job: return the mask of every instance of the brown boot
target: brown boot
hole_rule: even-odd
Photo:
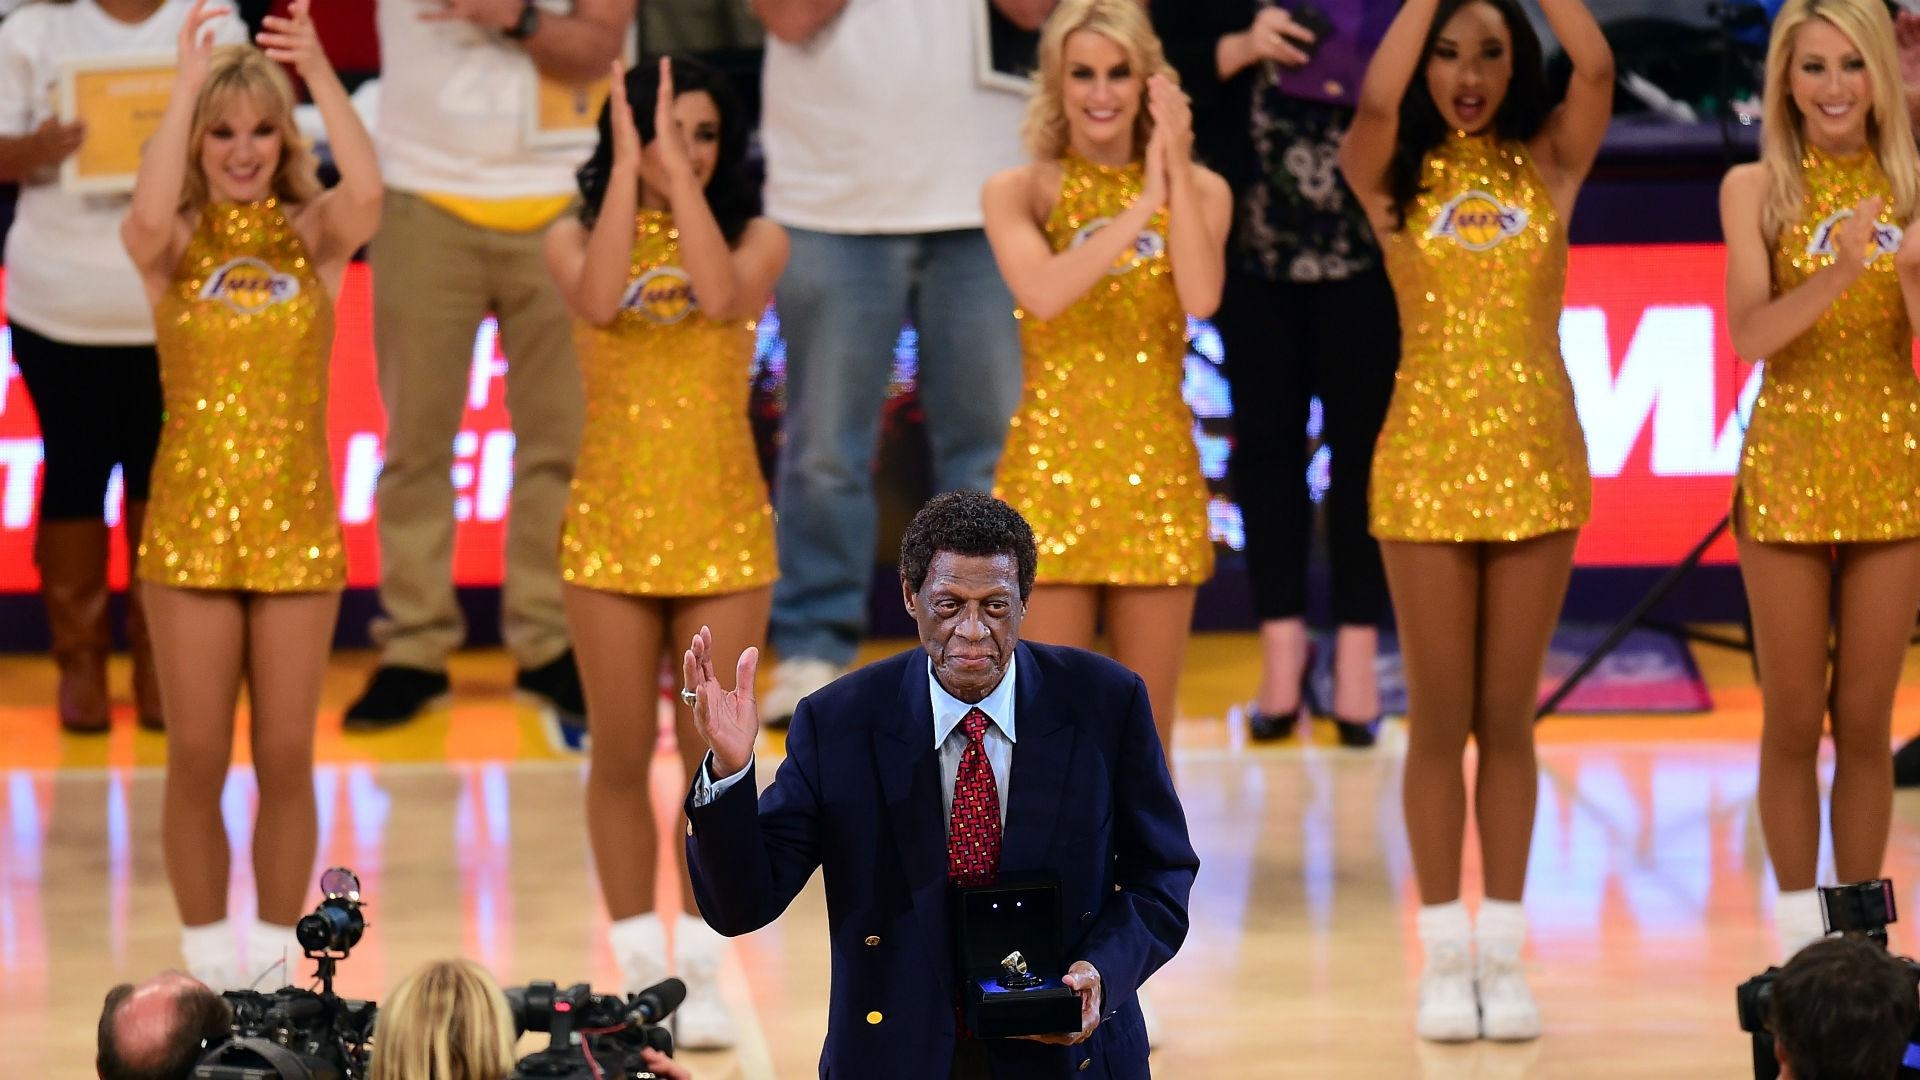
[[[105,732],[110,723],[106,665],[111,643],[107,619],[107,528],[103,521],[41,521],[36,538],[36,555],[52,637],[53,654],[59,668],[58,708],[61,725],[71,733]]]
[[[146,502],[129,500],[124,507],[124,532],[128,553],[128,578],[125,627],[132,663],[132,682],[138,722],[141,727],[154,731],[165,730],[158,679],[142,601],[142,588],[137,576],[139,546],[142,540]]]

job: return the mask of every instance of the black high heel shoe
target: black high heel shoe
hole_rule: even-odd
[[[1323,709],[1315,708],[1315,715],[1326,717],[1334,723],[1340,746],[1358,749],[1370,748],[1376,744],[1379,729],[1384,719],[1383,713],[1366,720],[1355,720],[1342,717],[1331,708]]]
[[[1302,716],[1312,717],[1312,689],[1311,682],[1315,659],[1315,648],[1309,643],[1301,678],[1297,703],[1293,709],[1277,713],[1264,713],[1258,710],[1255,703],[1249,703],[1246,709],[1249,735],[1254,741],[1264,742],[1282,740],[1292,735]]]

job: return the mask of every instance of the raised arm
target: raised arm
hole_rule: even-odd
[[[741,237],[738,246],[730,248],[707,200],[706,193],[688,161],[683,137],[677,132],[672,110],[674,91],[669,60],[661,58],[659,90],[655,104],[654,142],[642,154],[643,177],[650,185],[666,192],[680,239],[680,256],[701,311],[710,319],[729,320],[758,314],[764,307],[788,256],[786,232],[768,219],[755,219]]]
[[[598,78],[612,60],[622,56],[635,19],[635,0],[577,0],[567,15],[536,8],[531,0],[443,0],[442,6],[424,8],[419,18],[425,21],[465,21],[498,34],[522,32],[524,19],[532,19],[532,33],[521,42],[542,75],[570,84],[586,84]]]
[[[985,229],[995,260],[1019,308],[1042,321],[1059,315],[1102,280],[1122,254],[1129,251],[1167,197],[1164,169],[1147,169],[1145,188],[1129,207],[1081,243],[1055,253],[1035,215],[1034,181],[1036,166],[1010,168],[989,178],[982,194]]]
[[[1864,200],[1853,208],[1852,215],[1833,230],[1834,261],[1788,291],[1774,295],[1768,242],[1761,223],[1767,175],[1758,163],[1735,167],[1722,182],[1721,216],[1727,254],[1727,313],[1729,334],[1737,354],[1749,360],[1761,360],[1810,329],[1831,304],[1864,272],[1866,255],[1872,241],[1874,220],[1883,208],[1880,199]]]
[[[1225,278],[1225,247],[1232,211],[1232,193],[1223,178],[1193,162],[1191,113],[1184,93],[1164,76],[1157,75],[1148,80],[1149,108],[1156,125],[1149,147],[1147,169],[1164,169],[1168,194],[1168,247],[1176,291],[1186,313],[1197,318],[1209,318],[1219,306]]]
[[[788,44],[803,45],[837,16],[846,6],[848,0],[752,0],[751,7],[771,35]]]
[[[553,224],[545,240],[545,254],[549,268],[571,312],[595,326],[608,326],[618,314],[628,283],[639,190],[642,150],[626,93],[623,67],[617,59],[610,64],[612,76],[608,108],[613,149],[602,199],[591,232],[570,214]]]
[[[149,281],[150,295],[152,278],[165,276],[177,261],[185,239],[179,208],[191,148],[188,144],[199,93],[208,76],[215,35],[208,23],[228,13],[228,9],[207,7],[208,0],[195,0],[177,37],[178,64],[173,87],[158,127],[140,156],[130,208],[121,226],[121,237],[133,263]]]
[[[315,262],[329,270],[343,265],[378,230],[384,190],[373,143],[329,61],[315,31],[310,14],[311,0],[293,0],[287,17],[266,16],[256,41],[269,58],[292,65],[305,83],[326,129],[330,155],[341,177],[338,184],[318,197],[304,213],[317,219]]]
[[[1382,218],[1391,198],[1387,172],[1396,145],[1400,104],[1417,70],[1420,58],[1439,0],[1406,0],[1386,32],[1364,75],[1354,117],[1340,147],[1339,164],[1348,184],[1376,222]]]
[[[1571,79],[1563,102],[1552,111],[1536,141],[1536,159],[1548,162],[1550,184],[1561,189],[1563,215],[1571,210],[1571,193],[1587,176],[1599,151],[1611,119],[1616,71],[1611,50],[1584,0],[1540,0],[1550,26],[1572,64]]]

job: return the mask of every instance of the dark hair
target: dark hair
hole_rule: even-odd
[[[899,569],[902,579],[915,594],[923,587],[935,556],[942,552],[964,556],[1013,555],[1017,566],[1020,599],[1027,600],[1035,581],[1038,553],[1031,527],[1017,511],[1003,501],[983,492],[961,490],[939,495],[927,502],[916,514],[902,536]]]
[[[745,112],[727,80],[717,69],[692,58],[677,56],[670,58],[675,95],[704,90],[713,100],[720,118],[718,158],[704,192],[728,245],[736,243],[750,220],[761,213],[759,192],[745,165],[748,137]],[[605,195],[613,156],[610,102],[602,108],[597,122],[598,142],[588,161],[577,170],[576,178],[582,199],[580,218],[589,228],[595,223]],[[654,107],[659,88],[658,56],[640,62],[628,71],[623,82],[643,146],[654,140]]]
[[[1551,107],[1540,40],[1517,0],[1442,0],[1432,19],[1415,73],[1401,99],[1396,144],[1388,168],[1388,181],[1397,227],[1405,227],[1405,212],[1424,189],[1422,172],[1425,156],[1445,139],[1449,130],[1427,87],[1426,72],[1441,31],[1456,12],[1475,2],[1493,6],[1503,19],[1511,36],[1512,80],[1490,126],[1501,140],[1529,141],[1543,125]]]
[[[1771,988],[1770,1025],[1780,1050],[1797,1080],[1877,1080],[1893,1077],[1902,1062],[1909,1036],[1920,1019],[1920,1004],[1914,971],[1875,944],[1855,936],[1819,940],[1802,949],[1780,971]]]
[[[165,1044],[131,1061],[124,1057],[119,1046],[119,1011],[136,989],[132,984],[118,984],[107,993],[98,1025],[96,1066],[100,1080],[187,1080],[204,1051],[224,1041],[230,1034],[233,1013],[225,999],[201,983],[183,978],[183,987],[173,996],[173,1022]]]

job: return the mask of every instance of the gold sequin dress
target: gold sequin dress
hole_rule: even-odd
[[[1038,580],[1041,584],[1178,585],[1205,582],[1213,568],[1207,489],[1193,437],[1193,416],[1181,392],[1186,350],[1186,317],[1175,290],[1166,239],[1166,216],[1160,212],[1099,284],[1052,320],[1040,320],[1020,311],[1025,386],[999,464],[994,493],[1017,509],[1034,528],[1039,551]],[[1142,167],[1106,168],[1071,153],[1062,162],[1062,190],[1044,229],[1054,251],[1065,250],[1124,211],[1142,190]]]
[[[1402,331],[1402,354],[1387,418],[1378,439],[1370,483],[1371,532],[1381,540],[1438,542],[1513,541],[1579,527],[1590,514],[1590,484],[1586,448],[1558,338],[1568,256],[1565,229],[1523,144],[1454,133],[1423,161],[1424,190],[1407,210],[1405,226],[1384,236],[1383,258],[1395,292]]]
[[[325,591],[345,587],[345,563],[327,443],[329,357],[334,334],[334,305],[296,232],[275,200],[249,204],[211,204],[204,210],[170,287],[154,308],[165,417],[155,461],[138,573],[144,579],[175,587],[271,592]]]
[[[678,232],[665,212],[643,211],[638,215],[627,294],[613,323],[603,328],[576,321],[573,338],[584,381],[587,407],[583,444],[573,477],[561,543],[561,568],[565,581],[618,593],[665,596],[715,594],[771,585],[777,578],[771,510],[748,417],[756,319],[713,320],[700,310],[680,261]]]
[[[1765,359],[1762,385],[1745,438],[1737,482],[1743,535],[1759,541],[1802,543],[1881,541],[1920,536],[1920,388],[1912,364],[1912,330],[1893,263],[1901,232],[1891,206],[1891,186],[1871,152],[1840,159],[1809,148],[1802,164],[1807,193],[1801,218],[1782,229],[1771,260],[1774,295],[1790,290],[1833,261],[1831,230],[1861,198],[1877,195],[1888,200],[1871,265],[1806,331]]]

